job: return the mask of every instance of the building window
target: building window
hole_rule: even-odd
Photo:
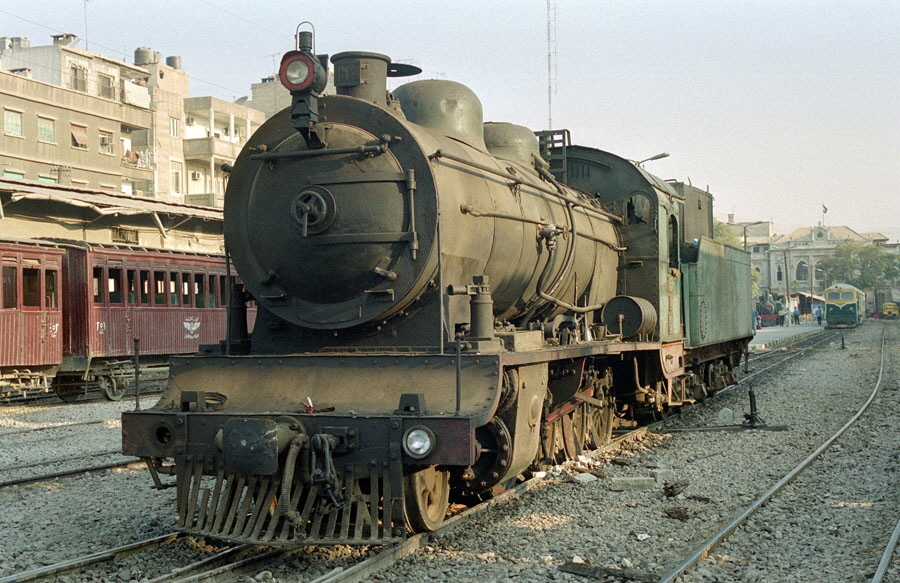
[[[73,65],[70,70],[70,88],[82,92],[86,92],[86,70],[82,67]]]
[[[75,124],[71,124],[71,129],[72,147],[74,148],[86,150],[88,148],[87,127]]]
[[[20,137],[24,137],[23,128],[23,113],[19,111],[4,109],[4,131],[6,135]]]
[[[37,180],[41,183],[52,184],[56,184],[59,182],[58,181],[57,177],[51,176],[45,176],[39,175]]]
[[[115,243],[138,244],[138,230],[120,227],[111,227],[111,240]]]
[[[170,186],[172,194],[182,194],[183,164],[178,161],[170,161]]]
[[[108,99],[115,99],[116,94],[114,84],[114,78],[103,74],[98,74],[99,88],[99,96]]]
[[[170,136],[175,137],[180,137],[180,130],[181,120],[178,118],[170,117]]]
[[[25,177],[24,172],[20,172],[7,170],[4,170],[3,175],[4,178],[9,178],[24,179]]]
[[[56,144],[55,120],[50,118],[40,117],[39,115],[37,122],[38,140],[43,142]]]
[[[99,151],[104,154],[113,155],[113,135],[111,132],[99,131]]]

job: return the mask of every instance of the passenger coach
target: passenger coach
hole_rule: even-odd
[[[96,383],[108,399],[119,399],[125,391],[127,378],[133,374],[132,362],[136,338],[142,366],[166,365],[170,355],[196,353],[201,344],[218,344],[226,335],[226,306],[229,287],[224,255],[72,241],[29,240],[0,242],[3,261],[2,304],[0,311],[0,332],[4,340],[0,349],[0,390],[4,393],[55,390],[64,401],[74,401],[88,385]]]

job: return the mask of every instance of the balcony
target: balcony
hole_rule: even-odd
[[[156,170],[156,155],[155,148],[149,147],[144,147],[126,151],[125,155],[121,159],[121,166],[129,168],[133,168],[147,170]]]
[[[185,139],[183,143],[185,160],[208,160],[211,158],[222,158],[230,160],[234,160],[240,152],[241,145],[233,142],[213,137],[208,137],[204,138]]]

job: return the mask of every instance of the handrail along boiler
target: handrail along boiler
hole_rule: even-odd
[[[567,132],[535,133],[510,123],[482,123],[481,103],[469,88],[451,81],[418,80],[386,92],[386,78],[420,72],[377,53],[347,52],[332,56],[336,95],[323,95],[326,58],[315,55],[312,32],[302,30],[281,63],[280,78],[293,94],[293,105],[270,119],[252,136],[234,164],[225,201],[225,236],[233,262],[259,308],[252,337],[233,336],[221,351],[173,359],[169,388],[153,409],[123,414],[124,452],[145,458],[158,485],[175,475],[180,530],[231,540],[274,545],[384,542],[438,527],[451,500],[477,500],[503,489],[526,471],[569,457],[609,439],[614,426],[624,426],[724,387],[751,338],[749,255],[711,240],[711,195],[688,185],[661,181],[635,163],[601,150],[570,145]]]

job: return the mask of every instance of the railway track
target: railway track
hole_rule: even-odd
[[[159,552],[167,547],[180,544],[190,548],[193,539],[177,533],[170,533],[134,543],[109,549],[81,557],[1,578],[0,583],[24,583],[29,581],[54,580],[62,576],[82,576],[87,569],[95,571],[109,570],[114,572],[119,568],[114,564],[127,557],[140,561],[143,557],[137,555],[147,555]],[[195,549],[186,551],[198,558],[148,580],[148,583],[180,583],[222,580],[288,552],[284,550],[257,552],[260,548],[247,545],[228,546],[221,550],[209,551],[203,546],[193,545]]]
[[[13,478],[0,479],[0,488],[4,488],[21,485],[41,482],[88,473],[131,466],[142,466],[143,462],[135,457],[104,463],[96,463],[91,465]],[[44,466],[50,466],[64,464],[68,462],[86,459],[96,460],[97,458],[113,456],[119,458],[123,457],[119,451],[108,451],[91,453],[45,461],[0,468],[0,477],[21,470]]]
[[[415,536],[398,545],[370,550],[362,560],[329,571],[315,579],[307,578],[303,580],[314,580],[318,583],[334,583],[365,580],[389,567],[405,556],[414,554],[432,541],[467,524],[470,519],[499,504],[515,500],[547,483],[544,479],[532,479],[478,507],[466,511],[447,520],[446,525],[435,533]],[[252,550],[235,551],[226,555],[233,558],[214,565],[190,567],[195,561],[184,562],[185,570],[166,574],[164,579],[150,579],[154,581],[239,581],[241,569],[252,570],[290,557],[292,552],[280,551],[267,556],[259,562],[251,559],[263,552],[259,548]],[[649,430],[644,428],[635,432],[616,437],[617,444],[635,439]],[[39,574],[30,579],[0,579],[0,583],[10,581],[42,579],[51,580],[55,575]],[[804,350],[811,351],[833,339],[820,337]],[[789,348],[776,350],[781,356],[792,357],[802,352]],[[228,565],[242,559],[248,560],[235,567]],[[770,368],[754,370],[754,374],[763,374]],[[111,549],[99,555],[116,555]],[[750,377],[742,377],[739,382],[746,382]],[[298,553],[309,552],[301,548]]]
[[[701,544],[666,575],[659,579],[659,583],[672,583],[689,573],[691,569],[701,561],[709,557],[711,552],[725,543],[735,532],[738,528],[752,520],[757,519],[761,510],[814,463],[822,458],[825,453],[852,427],[861,419],[878,395],[883,379],[885,360],[885,336],[883,336],[881,346],[881,360],[877,379],[869,397],[852,418],[797,465],[720,529]],[[873,583],[879,583],[887,569],[900,533],[899,523],[886,547],[878,570],[872,579]]]
[[[415,535],[400,543],[372,548],[362,553],[363,557],[351,564],[335,568],[311,581],[315,583],[345,583],[365,581],[371,576],[388,568],[401,559],[415,553],[434,538],[465,526],[467,521],[495,506],[508,503],[535,489],[548,485],[548,481],[542,478],[533,478],[497,496],[453,515],[435,532]],[[213,553],[194,553],[201,555],[168,572],[149,579],[147,583],[187,583],[239,581],[269,563],[283,559],[289,555],[311,552],[306,546],[281,549],[269,549],[247,545],[227,546]],[[0,583],[18,583],[55,580],[62,576],[102,576],[104,570],[114,572],[119,569],[116,562],[135,555],[156,553],[182,541],[195,539],[176,533],[170,533],[139,542],[113,548],[1,578]],[[597,452],[608,452],[645,434],[647,428],[638,428],[616,438]],[[137,557],[137,561],[150,560]]]
[[[5,394],[0,399],[0,409],[13,407],[44,406],[64,406],[74,404],[83,404],[109,400],[104,395],[99,382],[90,382],[77,387],[70,386],[65,398],[61,398],[52,388],[45,391],[30,391],[18,393],[14,392]],[[161,392],[166,384],[168,372],[166,366],[166,371],[155,371],[145,377],[143,372],[140,382],[140,396],[155,394]],[[134,380],[130,378],[124,381],[124,391],[119,398],[134,399]]]

